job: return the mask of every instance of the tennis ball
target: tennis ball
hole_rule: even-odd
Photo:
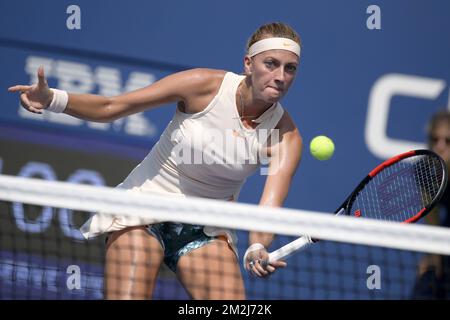
[[[321,160],[327,160],[331,158],[334,152],[335,148],[333,141],[329,138],[325,136],[321,135],[322,136],[318,136],[311,140],[310,145],[310,151],[311,153],[316,159]]]

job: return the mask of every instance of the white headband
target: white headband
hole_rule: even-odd
[[[278,49],[291,51],[300,57],[300,48],[299,44],[292,40],[287,38],[267,38],[256,42],[249,48],[248,52],[248,56],[251,57],[262,52],[269,50]]]

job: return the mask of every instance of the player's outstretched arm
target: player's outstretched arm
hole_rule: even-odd
[[[110,122],[122,117],[167,104],[177,102],[183,102],[187,112],[193,112],[197,110],[189,110],[190,105],[197,105],[197,101],[211,94],[215,89],[217,82],[224,73],[220,71],[205,69],[195,69],[179,72],[168,76],[144,88],[112,97],[108,97],[91,94],[75,94],[49,88],[44,74],[44,70],[41,66],[38,70],[38,83],[33,85],[17,85],[9,88],[9,92],[20,92],[20,100],[23,107],[27,110],[34,113],[41,113],[45,109],[56,112],[62,112],[80,119],[98,122]]]

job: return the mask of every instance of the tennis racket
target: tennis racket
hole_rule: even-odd
[[[379,165],[364,178],[339,208],[335,211],[336,215],[345,215],[406,223],[414,223],[429,213],[440,199],[446,188],[448,176],[445,162],[434,152],[427,150],[414,150],[399,155],[387,160]],[[318,240],[305,235],[269,254],[269,262],[286,258],[292,254],[307,247]]]

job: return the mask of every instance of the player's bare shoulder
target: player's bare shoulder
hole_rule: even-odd
[[[293,119],[290,115],[287,110],[284,110],[283,116],[281,118],[275,128],[280,130],[281,132],[296,131],[297,131],[297,127]]]
[[[192,113],[201,112],[218,93],[226,72],[227,71],[213,69],[201,68],[197,68],[186,71],[188,73],[185,78],[189,81],[189,92],[186,92],[184,101],[179,104],[180,109],[184,109],[185,112]]]
[[[275,128],[279,130],[279,134],[281,141],[284,141],[290,145],[289,150],[294,153],[299,152],[303,147],[303,141],[302,137],[294,120],[290,115],[287,110],[284,110],[284,113],[282,117]]]
[[[209,94],[213,93],[213,94],[217,93],[219,89],[225,75],[226,71],[222,70],[202,68],[191,69],[192,79],[194,85],[196,85],[199,90],[198,94]]]

